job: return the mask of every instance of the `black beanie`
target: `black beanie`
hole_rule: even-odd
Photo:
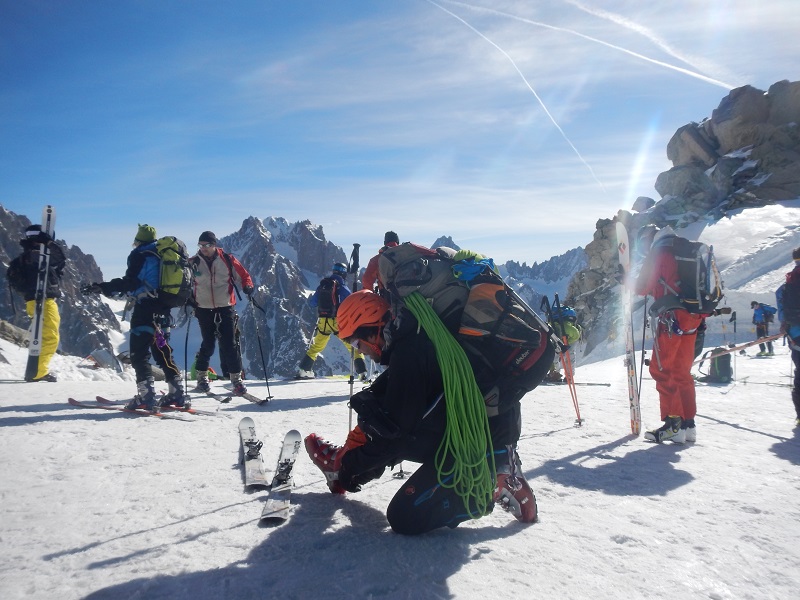
[[[393,242],[399,245],[399,238],[398,234],[393,231],[386,231],[384,238],[384,245]]]
[[[213,232],[209,231],[204,231],[199,238],[199,242],[211,243],[215,245],[218,243],[217,237]]]
[[[51,239],[46,232],[42,231],[42,226],[38,224],[33,224],[26,228],[24,239],[19,242],[24,245],[31,245],[35,243],[46,243]]]

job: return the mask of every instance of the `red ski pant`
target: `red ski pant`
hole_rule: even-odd
[[[677,334],[670,325],[659,324],[657,332],[655,355],[650,361],[649,370],[655,382],[660,400],[660,408],[662,421],[668,416],[679,416],[684,419],[694,419],[696,415],[695,383],[691,373],[696,337],[696,329],[702,321],[701,317],[682,310],[674,311],[677,329],[691,333]]]

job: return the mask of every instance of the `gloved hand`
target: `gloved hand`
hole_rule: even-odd
[[[84,285],[80,289],[81,293],[85,295],[92,294],[99,294],[104,293],[100,283],[93,283]]]
[[[245,286],[247,287],[243,287],[243,291],[245,295],[250,296],[254,293],[254,287],[250,286]]]
[[[338,481],[341,487],[345,490],[352,493],[360,492],[363,485],[380,477],[384,474],[385,467],[378,467],[359,474],[351,474],[347,468],[343,466],[339,472],[339,477]]]
[[[180,328],[187,324],[195,312],[188,302],[187,303],[180,312],[175,326]]]

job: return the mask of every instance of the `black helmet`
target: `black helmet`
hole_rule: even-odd
[[[347,273],[347,267],[344,263],[338,262],[333,265],[332,270],[334,273],[338,273],[344,275]]]

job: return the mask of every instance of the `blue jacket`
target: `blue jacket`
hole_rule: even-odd
[[[100,284],[104,294],[108,295],[112,293],[124,293],[135,298],[139,302],[145,298],[154,296],[154,291],[158,289],[160,281],[160,261],[156,252],[156,242],[142,244],[134,248],[128,256],[126,274],[121,278],[116,278],[104,283]]]
[[[759,303],[757,307],[754,309],[753,322],[755,324],[763,324],[767,322],[767,314],[771,314],[773,315],[777,312],[776,308],[764,303]]]

